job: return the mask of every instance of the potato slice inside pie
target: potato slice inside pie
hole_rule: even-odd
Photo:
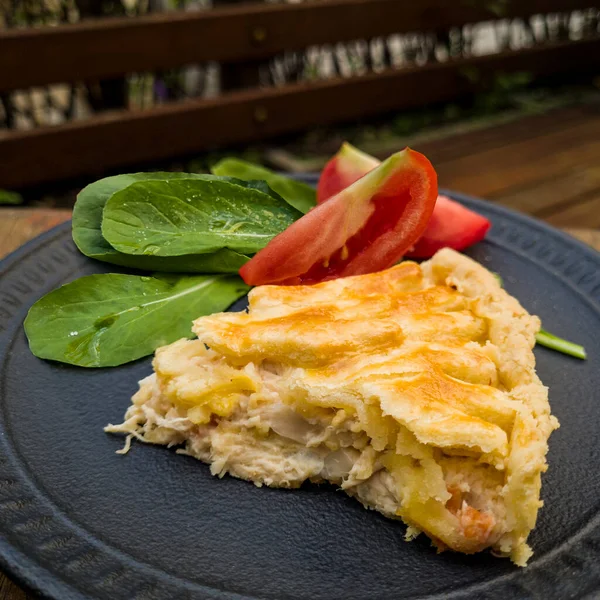
[[[193,330],[199,339],[183,340],[156,350],[153,374],[142,381],[122,424],[106,429],[126,433],[145,442],[181,446],[179,451],[210,463],[213,475],[228,474],[262,485],[296,488],[306,481],[333,483],[368,507],[408,524],[407,538],[424,531],[438,548],[470,553],[489,548],[523,566],[532,553],[526,543],[540,506],[541,473],[546,470],[547,439],[559,423],[550,413],[546,390],[536,374],[532,349],[540,322],[504,291],[491,273],[470,259],[446,248],[421,265],[407,261],[383,272],[334,280],[311,286],[262,286],[250,291],[248,312],[214,314],[194,321]]]

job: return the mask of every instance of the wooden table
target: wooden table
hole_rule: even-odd
[[[52,227],[70,218],[70,211],[45,209],[0,209],[0,259],[30,239]],[[33,596],[29,595],[10,581],[7,577],[0,573],[0,600],[33,600]],[[567,229],[569,233],[599,250],[600,250],[600,230],[580,229]]]

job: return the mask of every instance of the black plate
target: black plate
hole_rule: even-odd
[[[24,246],[0,265],[0,566],[26,586],[56,600],[103,598],[114,600],[146,600],[216,598],[351,600],[417,598],[579,598],[600,590],[600,370],[597,363],[600,352],[600,255],[565,235],[538,222],[486,203],[454,194],[458,199],[492,219],[494,225],[486,241],[468,252],[485,266],[501,274],[508,289],[531,311],[540,315],[547,329],[586,345],[590,358],[586,363],[540,348],[535,349],[541,378],[551,389],[551,406],[563,425],[551,438],[548,473],[544,477],[542,494],[545,504],[530,540],[536,554],[525,570],[485,553],[469,557],[448,552],[438,555],[424,536],[409,544],[403,541],[405,526],[362,508],[357,502],[328,486],[307,486],[297,492],[263,488],[227,477],[212,478],[206,465],[165,448],[136,445],[126,457],[115,455],[124,439],[103,433],[104,424],[120,421],[139,380],[151,371],[150,358],[117,369],[85,370],[39,360],[30,354],[21,324],[29,307],[41,294],[82,275],[114,269],[80,256],[70,240],[70,224],[60,226]]]

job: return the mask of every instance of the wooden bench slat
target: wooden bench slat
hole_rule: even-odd
[[[600,167],[592,161],[583,165],[579,159],[576,164],[567,164],[565,169],[561,172],[546,173],[544,178],[535,181],[525,187],[520,187],[515,190],[505,190],[494,196],[494,200],[505,206],[519,210],[524,210],[531,214],[543,216],[551,213],[566,203],[576,202],[592,194],[600,196]],[[587,144],[582,145],[581,155],[585,155],[587,151]],[[577,157],[581,154],[578,150]],[[578,143],[577,148],[581,150]]]
[[[549,180],[564,172],[577,168],[580,164],[591,163],[600,155],[600,117],[591,118],[575,127],[512,144],[507,148],[498,147],[470,156],[468,160],[459,154],[455,159],[440,163],[434,163],[440,181],[445,185],[463,192],[490,197],[502,203],[502,194],[518,187],[524,188],[540,181],[540,177],[544,176]],[[572,150],[573,146],[577,148],[576,154]]]
[[[308,46],[369,38],[403,32],[442,30],[458,25],[502,17],[526,17],[533,14],[566,11],[587,8],[591,0],[508,0],[499,13],[485,3],[449,2],[445,0],[421,0],[417,2],[406,0],[320,0],[298,4],[248,4],[196,12],[174,12],[131,18],[109,18],[53,27],[18,29],[0,31],[0,91],[58,82],[98,79],[128,73],[159,70],[186,64],[212,60],[224,62],[265,58],[287,50],[303,49]]]
[[[455,135],[447,136],[429,141],[424,141],[420,146],[421,150],[433,161],[440,163],[454,160],[458,156],[466,156],[475,155],[488,150],[516,143],[567,129],[587,118],[596,118],[600,113],[596,105],[572,105],[567,107],[555,109],[545,112],[528,116],[526,125],[520,117],[508,123],[504,123]]]
[[[525,71],[542,76],[550,73],[596,70],[600,65],[600,39],[561,43],[519,51],[396,70],[347,79],[321,81],[310,84],[294,84],[279,88],[243,90],[208,100],[191,100],[142,111],[116,111],[85,120],[35,130],[0,133],[0,187],[15,188],[82,175],[103,175],[108,169],[179,156],[211,148],[249,142],[320,125],[353,120],[384,112],[415,107],[446,100],[472,92],[481,85],[465,75],[465,66],[473,67],[485,78],[497,72]]]
[[[600,229],[600,190],[596,195],[582,202],[578,202],[570,206],[564,208],[551,215],[545,216],[545,220],[549,223],[558,227],[575,227],[582,223],[591,228],[596,229]]]

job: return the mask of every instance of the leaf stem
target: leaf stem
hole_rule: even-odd
[[[565,354],[584,360],[588,357],[583,346],[568,341],[558,337],[542,329],[536,334],[536,340],[538,344]]]
[[[584,360],[588,357],[584,347],[554,335],[543,329],[541,329],[536,335],[536,340],[538,344],[562,353]],[[500,286],[503,286],[503,281],[501,277],[498,273],[493,273]]]

